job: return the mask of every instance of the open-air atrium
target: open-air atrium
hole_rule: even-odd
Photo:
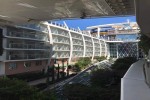
[[[121,91],[120,100],[150,100],[150,68],[149,70],[150,62],[150,54],[144,54],[142,49],[139,47],[140,37],[143,34],[150,38],[150,15],[147,13],[150,12],[150,1],[146,0],[59,0],[37,0],[0,0],[0,77],[2,77],[26,73],[35,72],[48,71],[49,67],[57,64],[64,67],[63,71],[68,69],[68,65],[73,65],[82,58],[89,58],[93,63],[97,57],[103,57],[115,60],[120,58],[129,57],[135,57],[138,61],[132,64],[126,73],[121,79]],[[94,27],[93,25],[89,26],[84,30],[72,28],[65,22],[61,25],[53,20],[74,19],[78,18],[83,19],[87,18],[108,17],[112,17],[116,16],[136,16],[136,21],[138,22],[134,22],[127,20],[127,22],[96,25]],[[149,41],[144,43],[149,45]],[[109,61],[108,65],[111,63]]]

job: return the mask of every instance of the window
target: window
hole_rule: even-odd
[[[9,65],[9,69],[17,69],[17,64],[15,63],[10,63]]]
[[[42,61],[36,61],[35,65],[37,66],[42,65]]]
[[[30,67],[31,66],[31,62],[24,62],[24,67]]]

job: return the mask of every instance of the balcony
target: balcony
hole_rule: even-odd
[[[25,39],[29,39],[43,41],[48,41],[49,39],[48,40],[48,35],[44,34],[37,34],[36,32],[34,33],[18,32],[16,31],[10,31],[12,32],[8,32],[7,35],[7,36],[12,37],[22,38]]]
[[[121,30],[109,31],[108,33],[109,35],[118,34],[135,34],[139,33],[139,30],[130,29],[132,30],[127,29],[129,30]]]
[[[120,39],[113,39],[109,38],[105,40],[108,42],[112,42],[110,41],[115,42],[138,42],[140,40],[136,39],[124,39],[118,38]]]
[[[20,60],[33,59],[48,59],[49,57],[49,55],[47,54],[40,54],[42,55],[38,54],[34,55],[35,54],[29,54],[31,55],[26,54],[22,55],[24,54],[13,54],[11,55],[7,55],[7,60]]]
[[[39,31],[43,32],[48,33],[48,29],[46,25],[42,24],[44,25],[40,24],[41,25],[37,24],[28,24],[24,25],[17,26],[20,27],[29,28],[30,29]]]
[[[49,51],[50,47],[50,46],[41,45],[35,44],[27,44],[15,43],[11,43],[7,45],[7,48],[20,49],[26,49],[30,50],[31,49],[36,49],[34,50],[39,49],[48,49]]]
[[[124,76],[121,80],[121,100],[150,100],[150,88],[146,83],[143,67],[143,66],[145,62],[145,60],[141,60],[137,62],[131,65],[131,66],[128,70]],[[150,68],[146,69],[146,71],[150,71],[149,69]]]
[[[60,36],[69,38],[69,35],[67,31],[65,31],[55,28],[51,28],[51,33],[53,33],[55,35],[59,35]]]

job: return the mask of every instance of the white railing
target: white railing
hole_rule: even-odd
[[[13,54],[11,55],[7,55],[7,60],[17,60],[28,59],[32,59],[45,58],[49,58],[49,55],[46,54],[42,55],[44,54],[39,55],[41,54],[38,55],[38,54],[33,55],[35,54],[23,54],[25,55],[21,54]]]
[[[44,34],[37,34],[36,32],[34,33],[27,33],[23,32],[11,31],[12,32],[8,32],[7,35],[7,36],[16,37],[20,37],[30,39],[36,39],[42,41],[48,41],[48,35]]]
[[[20,25],[19,27],[24,27],[37,30],[42,32],[46,32],[47,34],[48,30],[48,29],[46,25],[34,24],[28,24],[24,25]]]
[[[50,44],[49,46],[47,45],[48,46],[43,45],[33,44],[28,44],[14,43],[10,43],[10,45],[9,43],[7,47],[9,48],[13,48],[24,49],[49,49],[50,48]]]
[[[110,39],[106,39],[104,40],[111,41],[140,41],[137,39],[112,39],[108,38]]]
[[[135,34],[139,33],[139,30],[135,30],[131,29],[133,30],[117,30],[106,32],[109,34]]]

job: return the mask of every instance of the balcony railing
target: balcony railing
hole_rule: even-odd
[[[48,54],[44,54],[38,55],[39,54],[33,55],[35,54],[30,55],[24,54],[26,55],[18,54],[14,54],[12,55],[7,55],[7,60],[18,60],[31,59],[38,59],[45,58],[49,58],[49,55]]]
[[[24,49],[50,49],[50,46],[39,45],[33,44],[26,44],[14,43],[10,43],[10,45],[9,43],[7,47],[9,48],[13,48]]]
[[[48,36],[45,34],[40,34],[34,33],[34,34],[22,32],[18,32],[14,31],[16,32],[9,32],[8,31],[7,36],[16,37],[17,37],[21,38],[19,37],[29,39],[34,39],[42,41],[48,41]]]
[[[110,38],[105,40],[109,41],[140,41],[137,39],[114,39],[113,39]]]
[[[37,30],[42,32],[46,32],[47,34],[48,30],[48,29],[46,25],[43,25],[39,24],[41,25],[37,24],[27,24],[25,25],[21,25],[18,27],[24,27]]]
[[[139,30],[117,30],[113,31],[109,31],[108,34],[128,34],[139,33]]]

